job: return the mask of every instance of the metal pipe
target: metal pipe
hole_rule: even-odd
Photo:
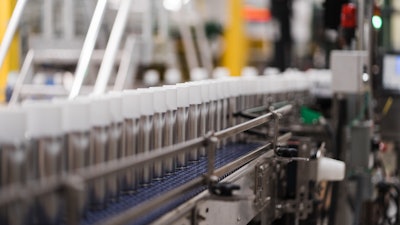
[[[222,139],[226,138],[235,134],[237,134],[250,129],[254,127],[256,127],[272,120],[274,116],[274,114],[285,114],[289,112],[293,108],[292,105],[286,105],[274,111],[261,116],[251,120],[227,129],[217,132],[214,134],[218,139]]]
[[[44,38],[48,40],[52,40],[54,36],[54,11],[54,0],[44,0],[43,4],[42,13],[44,15],[42,18],[42,29],[44,36]]]
[[[136,48],[138,45],[138,43],[134,37],[128,37],[126,41],[124,49],[123,56],[121,60],[113,90],[116,91],[120,91],[124,89],[125,88],[125,84],[128,83],[132,86],[134,86],[136,72],[136,68],[138,64],[139,58],[139,53]],[[130,74],[132,76],[131,80],[127,80],[127,79]]]
[[[215,170],[214,175],[218,177],[224,176],[226,174],[236,169],[241,167],[251,161],[257,158],[265,153],[269,154],[265,157],[271,157],[275,154],[274,153],[273,151],[268,151],[271,146],[271,143],[268,143],[243,156],[238,159],[219,168]]]
[[[74,1],[76,0],[64,0],[63,3],[63,15],[64,35],[67,40],[71,40],[74,38],[75,32],[75,24],[74,5]]]
[[[106,167],[102,165],[96,165],[81,171],[77,173],[83,180],[88,181],[92,181],[104,176],[107,176],[116,173],[121,172],[128,169],[135,168],[139,168],[144,166],[155,160],[160,160],[175,156],[179,154],[185,153],[194,148],[202,146],[206,140],[207,139],[203,137],[181,143],[161,149],[154,150],[146,154],[142,154],[134,156],[127,157],[118,161],[111,163]],[[0,206],[3,204],[1,192],[0,195]]]
[[[211,78],[211,72],[213,68],[212,54],[211,52],[210,45],[206,36],[205,30],[203,24],[200,22],[204,21],[200,18],[199,17],[197,23],[194,27],[196,35],[197,44],[199,51],[203,67],[206,68],[209,73],[208,78]]]
[[[0,45],[0,67],[1,69],[3,65],[8,51],[19,24],[23,12],[27,2],[27,0],[18,0],[15,7],[12,15],[6,29],[5,33]]]
[[[132,1],[130,0],[122,0],[109,38],[102,63],[100,67],[97,79],[94,87],[93,94],[97,95],[104,93],[107,87],[108,82],[112,72],[115,62],[116,55],[119,49],[122,37],[124,33],[126,25],[128,19]]]
[[[195,52],[195,47],[189,26],[186,25],[184,21],[183,15],[179,14],[180,22],[178,22],[178,28],[182,39],[186,54],[185,53],[185,58],[189,68],[189,70],[199,67],[199,63],[197,57],[196,50]]]
[[[20,72],[20,74],[16,83],[10,100],[9,105],[14,105],[18,102],[20,93],[22,89],[24,82],[32,66],[34,58],[35,55],[34,50],[29,50],[26,56]]]
[[[98,0],[90,25],[84,42],[75,73],[75,79],[71,91],[69,95],[69,99],[72,99],[79,95],[80,90],[84,80],[87,74],[89,65],[91,58],[96,42],[101,26],[103,20],[105,9],[106,11],[107,0]]]
[[[365,0],[357,0],[357,26],[358,30],[357,34],[358,34],[357,44],[356,46],[357,50],[364,50],[366,49],[365,40],[365,31],[364,27],[365,23]]]

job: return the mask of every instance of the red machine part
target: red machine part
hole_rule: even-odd
[[[353,3],[342,4],[341,17],[341,26],[344,28],[355,28],[357,24],[356,13],[356,7]]]

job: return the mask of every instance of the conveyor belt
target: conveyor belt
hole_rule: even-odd
[[[138,205],[152,198],[163,194],[201,175],[206,173],[207,167],[207,161],[205,157],[196,162],[190,162],[186,168],[177,171],[173,174],[168,176],[162,180],[158,181],[153,181],[149,187],[145,187],[139,188],[135,194],[121,196],[118,202],[109,204],[106,209],[98,211],[89,211],[80,225],[90,225],[116,215],[128,209]],[[260,144],[249,143],[245,144],[234,143],[226,146],[218,150],[216,156],[216,169],[242,156],[260,146]],[[173,209],[207,188],[204,186],[185,194],[181,197],[165,204],[143,216],[143,217],[133,222],[134,225],[142,225],[150,223],[162,215]]]

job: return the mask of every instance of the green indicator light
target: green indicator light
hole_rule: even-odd
[[[382,26],[382,18],[380,16],[374,15],[372,18],[372,24],[375,29],[380,29]]]

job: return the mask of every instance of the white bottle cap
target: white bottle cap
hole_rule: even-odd
[[[188,88],[187,84],[177,84],[177,106],[178,108],[185,107],[189,106],[189,86]]]
[[[90,115],[89,104],[90,102],[88,98],[77,98],[73,100],[66,100],[59,103],[62,104],[62,127],[63,131],[67,132],[88,131],[90,128]]]
[[[109,107],[110,107],[110,102],[109,104],[110,99],[103,95],[99,95],[101,96],[91,96],[90,99],[90,121],[91,125],[96,127],[99,126],[106,126],[110,124],[111,123],[111,119]]]
[[[283,75],[271,75],[266,78],[270,81],[269,82],[270,92],[275,94],[281,92],[282,86],[281,88],[281,84],[280,77]]]
[[[265,67],[263,74],[266,75],[276,75],[280,73],[280,70],[278,68],[272,67],[267,67],[266,69]]]
[[[257,87],[256,86],[257,91],[256,89],[257,94],[263,94],[265,91],[265,89],[262,77],[260,75],[258,78],[257,76],[257,81],[256,83]]]
[[[1,125],[0,134],[0,143],[11,144],[15,144],[23,142],[25,138],[26,122],[26,114],[22,107],[16,106],[9,107],[0,107],[0,127]]]
[[[218,96],[219,97],[217,89],[218,89],[218,85],[216,81],[214,80],[210,80],[209,85],[209,97],[211,101],[215,101],[218,100]]]
[[[225,84],[226,96],[227,97],[236,97],[238,96],[238,92],[237,81],[240,79],[233,77],[229,77],[231,78],[224,79]]]
[[[209,92],[209,87],[208,87],[210,82],[208,81],[210,80],[205,80],[197,83],[200,85],[201,92],[201,96],[202,102],[208,102],[210,101]]]
[[[27,128],[26,133],[27,137],[32,138],[51,137],[58,136],[62,135],[62,120],[61,105],[50,101],[42,101],[44,100],[37,101],[29,100],[23,103],[23,108],[25,109],[27,117]]]
[[[197,105],[202,103],[202,98],[201,87],[199,83],[191,82],[187,83],[187,84],[189,87],[189,104],[192,105]]]
[[[228,69],[224,67],[218,67],[216,68],[215,68],[213,72],[213,76],[211,76],[215,79],[218,79],[230,77],[230,73]]]
[[[138,89],[138,90],[140,94],[139,100],[140,102],[140,115],[145,116],[149,116],[153,115],[155,111],[154,108],[153,103],[154,95],[154,91],[148,88],[144,88],[142,89]]]
[[[143,79],[143,83],[147,86],[149,87],[158,85],[160,81],[160,75],[158,71],[156,70],[147,70],[144,74]]]
[[[231,78],[230,80],[229,78],[228,84],[229,88],[230,96],[235,97],[239,96],[240,94],[241,96],[241,88],[239,87],[240,83],[240,79],[236,78]]]
[[[177,108],[177,89],[175,85],[166,85],[168,86],[164,86],[164,87],[166,91],[166,105],[168,110],[176,110]]]
[[[140,103],[139,98],[140,96],[138,91],[136,90],[124,90],[122,94],[122,113],[124,118],[129,119],[136,119],[140,117]]]
[[[261,86],[261,93],[263,94],[267,94],[272,93],[271,88],[272,90],[271,83],[271,79],[270,81],[269,77],[263,77],[260,82]]]
[[[251,67],[247,66],[249,67],[244,67],[241,72],[242,76],[245,77],[254,77],[258,76],[258,72],[256,68],[255,67]]]
[[[227,88],[226,81],[223,79],[215,81],[217,82],[217,88],[218,86],[217,91],[218,99],[222,99],[227,97],[227,90],[226,86]]]
[[[118,92],[114,91],[108,93],[107,96],[109,99],[110,113],[111,121],[115,123],[118,123],[123,121],[123,117],[122,110],[123,106],[122,105],[122,92]]]
[[[208,73],[206,69],[205,68],[201,68],[199,67],[197,68],[193,68],[190,72],[190,79],[193,81],[197,81],[204,80],[208,78]]]
[[[182,78],[181,72],[177,69],[173,68],[170,68],[166,70],[164,80],[166,84],[176,84],[180,82],[181,82]]]
[[[152,87],[151,90],[154,91],[154,96],[153,101],[154,111],[157,113],[162,113],[167,111],[166,94],[166,89],[163,87]]]
[[[243,94],[246,95],[252,95],[257,93],[257,86],[258,86],[257,82],[256,77],[243,77],[242,81],[243,83]]]

